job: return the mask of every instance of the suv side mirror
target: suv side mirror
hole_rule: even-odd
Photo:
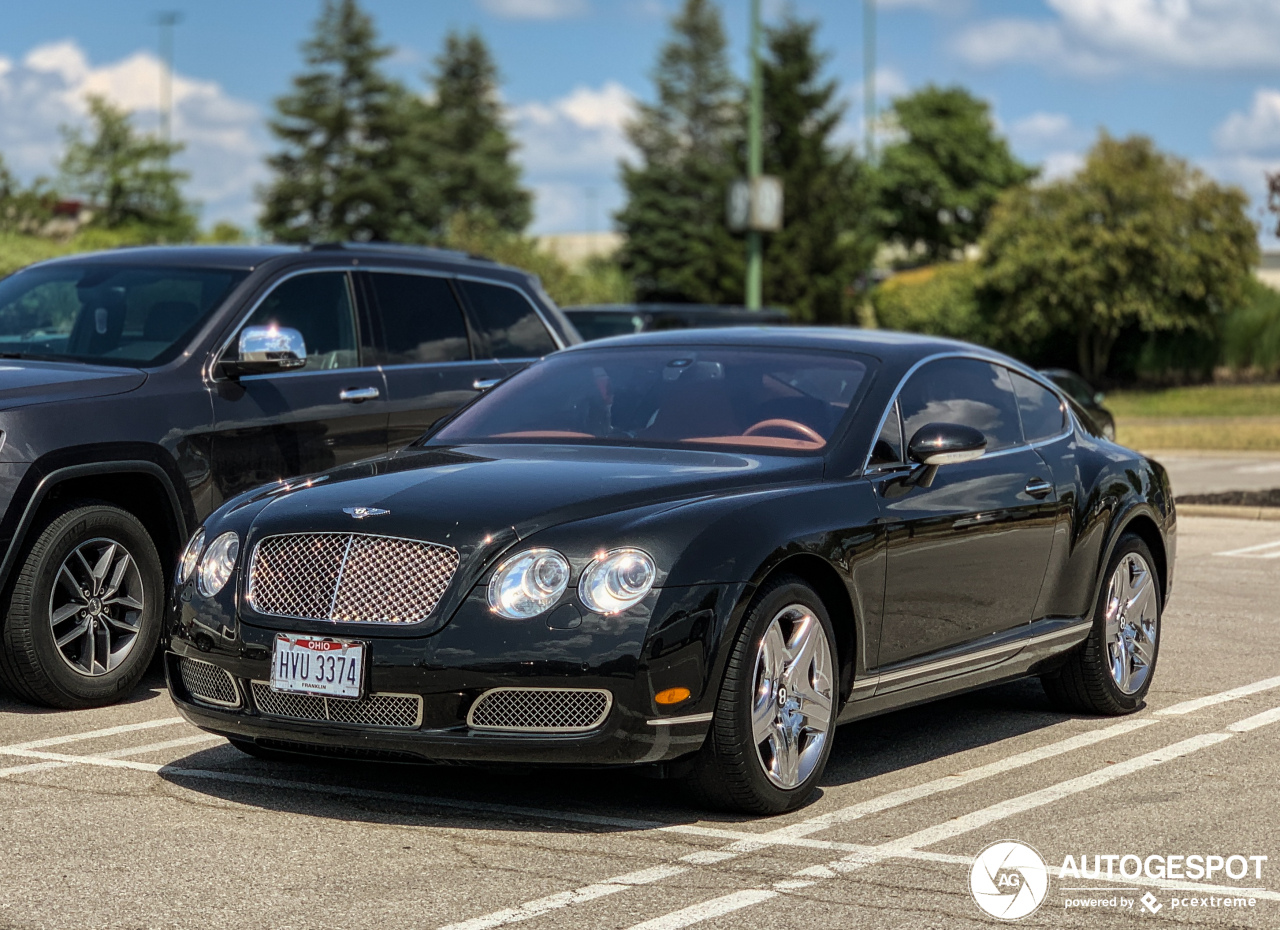
[[[986,439],[982,432],[971,427],[948,423],[930,423],[920,428],[913,436],[908,445],[908,458],[920,466],[912,475],[914,485],[929,488],[939,466],[971,461],[983,456],[986,446]]]
[[[302,334],[298,330],[288,327],[266,326],[248,326],[241,330],[238,341],[238,353],[236,359],[224,359],[221,366],[224,372],[232,377],[248,374],[272,373],[299,369],[306,365],[307,351]]]

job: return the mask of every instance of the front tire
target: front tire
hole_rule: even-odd
[[[835,729],[837,683],[835,637],[825,605],[813,589],[798,578],[787,576],[770,581],[757,593],[729,657],[708,739],[696,758],[689,783],[704,803],[718,808],[750,814],[778,814],[804,805],[814,792],[827,764]]]
[[[70,709],[109,705],[126,697],[142,678],[155,652],[162,622],[165,582],[157,550],[145,528],[131,513],[104,503],[80,503],[54,514],[37,532],[7,596],[0,657],[0,682],[17,696],[37,704]]]
[[[1061,710],[1116,716],[1131,713],[1140,708],[1151,685],[1158,657],[1162,600],[1159,579],[1152,567],[1156,564],[1146,543],[1135,534],[1122,535],[1108,563],[1104,584],[1096,604],[1093,626],[1087,639],[1071,653],[1062,668],[1040,678],[1052,703]]]

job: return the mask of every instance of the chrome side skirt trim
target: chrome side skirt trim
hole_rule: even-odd
[[[656,718],[648,720],[647,724],[651,726],[671,726],[675,725],[686,724],[710,722],[714,716],[714,712],[706,712],[678,717],[664,718]]]

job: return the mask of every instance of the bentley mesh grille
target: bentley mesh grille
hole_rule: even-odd
[[[371,693],[358,700],[336,699],[315,695],[274,692],[266,682],[255,681],[251,683],[254,703],[261,714],[269,716],[316,722],[334,722],[384,728],[415,729],[421,724],[422,700],[418,695]]]
[[[611,707],[613,695],[607,690],[587,689],[499,688],[484,692],[470,708],[467,720],[469,726],[476,729],[555,733],[582,732],[596,728],[603,722]]]
[[[445,592],[460,562],[456,549],[427,542],[361,534],[317,533],[268,536],[255,546],[249,570],[248,601],[253,610],[265,615],[305,619],[368,623],[412,623],[426,620]]]
[[[231,675],[225,670],[210,663],[181,656],[178,661],[180,677],[183,685],[194,700],[203,703],[232,708],[239,706],[241,702],[239,692]]]

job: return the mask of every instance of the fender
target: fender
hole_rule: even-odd
[[[1104,585],[1109,580],[1105,576],[1107,566],[1122,536],[1135,519],[1145,516],[1154,523],[1161,536],[1160,542],[1163,552],[1153,553],[1164,562],[1161,583],[1161,608],[1167,603],[1172,587],[1172,568],[1171,549],[1166,528],[1167,519],[1146,502],[1130,500],[1113,514],[1109,527],[1109,533],[1106,545],[1102,548],[1100,558],[1095,570],[1096,580],[1092,604],[1096,604]]]
[[[179,539],[185,539],[188,534],[188,513],[194,514],[190,502],[185,509],[170,475],[160,464],[146,459],[120,459],[122,460],[90,462],[60,467],[44,473],[38,462],[28,471],[28,476],[39,476],[14,529],[8,548],[0,565],[0,589],[7,584],[23,544],[34,523],[40,507],[51,491],[63,482],[74,478],[118,474],[146,474],[160,481],[167,494],[169,509]]]

